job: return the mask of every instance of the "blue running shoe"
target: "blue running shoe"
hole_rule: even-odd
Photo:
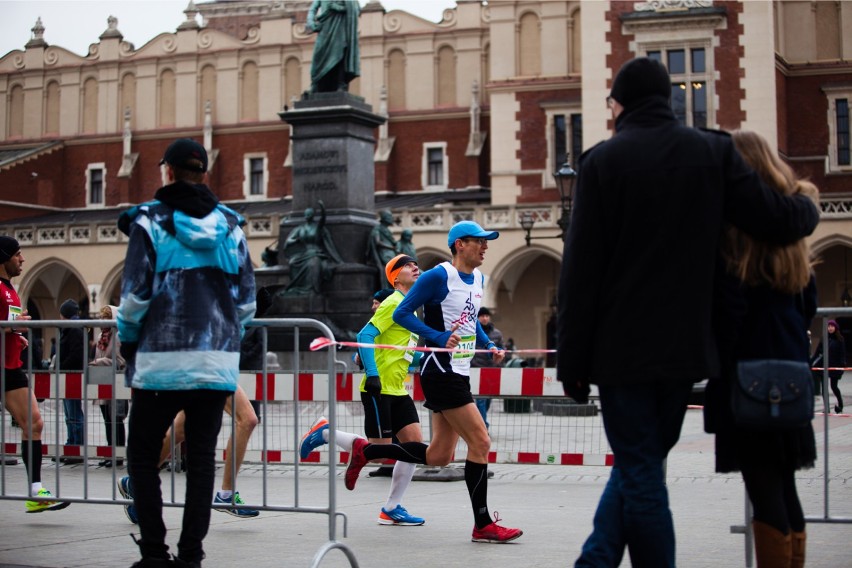
[[[130,482],[129,476],[123,476],[118,482],[118,489],[120,494],[126,499],[133,500],[132,490]],[[131,523],[138,524],[138,517],[134,505],[124,505],[124,512]]]
[[[382,507],[378,520],[378,524],[383,525],[406,526],[417,526],[425,524],[425,519],[411,515],[403,506],[398,504],[393,510],[389,511]]]
[[[213,510],[230,514],[239,517],[256,517],[259,515],[259,511],[255,509],[243,508],[217,508]],[[232,504],[230,499],[223,499],[217,491],[213,502],[215,504],[231,505]],[[245,504],[238,492],[233,494],[233,504],[238,506]]]
[[[302,460],[306,460],[312,451],[328,442],[323,438],[323,432],[327,430],[329,426],[327,421],[324,417],[320,417],[312,426],[310,430],[303,436],[300,446],[300,456]]]

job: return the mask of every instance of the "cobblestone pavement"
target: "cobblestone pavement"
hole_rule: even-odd
[[[412,513],[428,519],[423,527],[388,527],[375,524],[386,497],[390,479],[363,474],[355,491],[346,491],[340,479],[334,481],[337,510],[346,515],[336,523],[335,536],[362,567],[467,567],[472,565],[496,568],[571,566],[590,528],[594,509],[610,471],[607,467],[492,464],[494,475],[488,487],[491,512],[498,511],[506,526],[521,526],[526,534],[516,542],[501,546],[470,543],[471,513],[464,482],[414,482],[403,502]],[[139,558],[128,533],[138,534],[138,528],[130,524],[114,500],[114,479],[127,473],[125,467],[115,470],[79,465],[57,466],[45,461],[44,484],[65,496],[83,496],[83,487],[88,486],[87,499],[103,501],[98,504],[74,503],[63,511],[26,515],[22,500],[0,499],[0,567],[127,567]],[[713,474],[713,438],[703,433],[701,410],[688,411],[681,438],[666,466],[678,542],[678,566],[689,568],[744,566],[744,537],[730,532],[730,526],[744,523],[744,490],[739,476]],[[205,543],[205,568],[309,566],[329,540],[330,524],[326,514],[285,511],[264,511],[256,519],[240,519],[215,511]],[[265,503],[282,507],[323,508],[329,503],[328,467],[311,465],[295,467],[246,464],[238,479],[240,493],[249,504]],[[827,421],[830,438],[829,477],[830,516],[852,518],[852,417],[831,415]],[[852,567],[852,524],[809,523],[808,567]],[[807,516],[824,517],[824,419],[819,416],[815,422],[820,459],[817,468],[799,472],[798,485]],[[0,482],[4,495],[22,495],[25,479],[24,468],[20,465],[0,468]],[[180,531],[181,508],[165,508],[169,544],[174,548]],[[185,475],[162,473],[164,494],[183,498]],[[318,566],[337,567],[353,565],[341,550],[330,549]],[[846,396],[852,397],[852,380],[841,381]]]

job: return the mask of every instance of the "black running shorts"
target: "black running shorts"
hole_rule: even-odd
[[[415,404],[409,395],[382,395],[377,399],[365,392],[360,392],[365,412],[365,433],[368,438],[391,438],[396,435],[399,430],[412,423],[419,423],[419,416]]]
[[[424,406],[435,412],[461,407],[474,401],[470,388],[470,377],[447,371],[446,373],[429,373],[421,376],[420,380],[422,389],[426,400]]]
[[[17,369],[5,369],[4,391],[7,392],[22,388],[27,388],[29,384],[28,376],[21,367]]]

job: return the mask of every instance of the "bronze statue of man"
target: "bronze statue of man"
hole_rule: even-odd
[[[348,83],[360,75],[360,61],[358,42],[358,19],[360,11],[359,2],[351,0],[314,0],[308,10],[306,29],[318,34],[313,53],[311,69],[311,92],[323,92],[348,91]]]
[[[378,268],[380,277],[380,282],[384,282],[381,277],[384,273],[385,265],[397,254],[396,249],[397,243],[390,228],[394,221],[393,215],[390,210],[386,209],[379,212],[379,224],[372,228],[369,238],[367,247],[368,263],[371,263]]]

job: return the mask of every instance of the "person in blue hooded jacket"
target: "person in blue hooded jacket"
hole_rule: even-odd
[[[117,321],[121,352],[127,362],[126,384],[133,389],[128,438],[128,476],[119,481],[119,491],[127,498],[132,498],[141,533],[138,543],[143,559],[132,566],[140,568],[174,566],[200,567],[204,555],[202,543],[209,526],[215,471],[215,448],[226,398],[236,390],[241,340],[246,325],[253,317],[256,309],[254,276],[240,215],[221,204],[204,182],[209,161],[204,147],[192,139],[178,139],[168,147],[160,164],[165,166],[171,183],[157,190],[154,200],[134,207],[121,215],[118,226],[129,237]],[[171,561],[165,541],[166,530],[162,517],[162,498],[159,479],[159,458],[162,440],[175,415],[182,410],[186,413],[185,431],[189,463],[182,530],[175,559]]]

